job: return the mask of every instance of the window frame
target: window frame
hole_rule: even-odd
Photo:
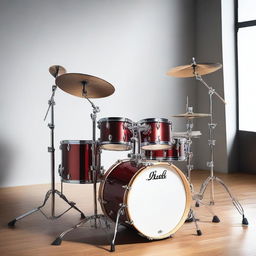
[[[235,59],[236,79],[236,98],[237,102],[236,106],[237,120],[236,126],[237,124],[237,130],[240,131],[241,131],[239,126],[240,122],[239,111],[239,76],[238,57],[238,35],[239,29],[247,27],[256,26],[256,18],[255,20],[251,20],[240,22],[238,20],[238,16],[239,0],[234,0],[234,4],[235,8],[234,7],[235,14],[234,12],[235,22]],[[251,132],[253,131],[249,131],[247,132]]]

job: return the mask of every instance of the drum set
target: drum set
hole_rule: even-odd
[[[93,223],[93,227],[98,228],[103,220],[105,228],[110,228],[109,221],[113,221],[115,225],[110,251],[115,251],[115,242],[119,224],[131,227],[141,235],[151,240],[157,240],[170,237],[189,219],[195,223],[197,235],[201,235],[194,212],[191,207],[192,200],[196,200],[196,206],[202,204],[204,192],[209,182],[216,181],[224,185],[237,209],[243,216],[243,224],[248,224],[242,206],[231,194],[224,182],[213,174],[213,159],[211,159],[211,176],[203,183],[199,193],[195,193],[191,182],[190,175],[192,168],[192,139],[200,137],[201,131],[193,131],[193,118],[211,117],[209,128],[214,130],[212,119],[212,104],[210,114],[198,113],[193,113],[193,107],[188,106],[188,98],[186,106],[186,113],[173,116],[177,118],[187,118],[186,132],[172,132],[172,121],[164,118],[147,118],[136,122],[124,117],[107,117],[97,120],[97,114],[100,110],[98,106],[95,106],[91,99],[107,97],[113,94],[115,90],[113,85],[102,79],[94,76],[77,73],[67,73],[64,67],[57,65],[49,67],[49,72],[55,79],[55,83],[52,87],[52,92],[45,118],[51,112],[51,123],[47,124],[50,129],[51,144],[47,151],[51,154],[51,188],[46,194],[43,204],[7,223],[12,228],[17,221],[39,210],[47,219],[55,219],[60,217],[70,209],[75,209],[80,213],[82,219],[79,223],[62,233],[54,240],[53,245],[60,245],[64,236],[73,230],[82,226],[89,221]],[[92,140],[64,140],[60,141],[61,161],[58,170],[61,181],[61,191],[55,190],[54,107],[55,103],[54,98],[57,87],[72,95],[86,99],[90,104],[92,108],[91,118],[92,122]],[[86,184],[93,184],[94,215],[86,216],[80,209],[76,207],[74,202],[68,200],[63,192],[63,183]],[[196,64],[194,59],[191,65],[175,67],[167,74],[179,77],[194,77],[207,85],[202,79],[201,75],[213,72],[221,68],[220,64],[209,63],[205,64]],[[127,159],[118,160],[106,172],[101,165],[101,156],[103,150],[116,151],[129,151]],[[70,207],[60,215],[55,216],[55,197],[57,193]],[[42,210],[50,196],[52,200],[51,207],[51,217],[47,216]],[[173,162],[176,161],[187,161],[187,170],[185,175]],[[214,142],[210,129],[210,149],[213,151]],[[97,199],[101,206],[103,214],[98,214]],[[100,136],[96,140],[96,129],[99,129]],[[218,216],[214,215],[213,222],[219,222]],[[210,87],[212,96],[217,93]],[[213,192],[211,204],[213,203]]]

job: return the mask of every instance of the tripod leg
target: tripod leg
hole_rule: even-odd
[[[213,217],[212,220],[213,223],[219,223],[220,221],[220,220],[216,214],[215,216],[215,214],[209,206],[201,201],[200,199],[198,202],[197,200],[198,203],[206,207],[206,208],[210,213],[210,215],[211,213]]]
[[[84,213],[77,207],[76,207],[74,202],[69,201],[64,194],[63,194],[57,190],[54,191],[59,195],[60,199],[61,198],[68,204],[73,208],[80,213],[81,217],[81,219],[84,219],[85,217]]]
[[[211,183],[212,178],[210,175],[202,184],[200,188],[199,193],[195,196],[197,197],[195,206],[197,207],[201,206],[200,205],[199,201],[202,200],[206,189],[209,183],[210,181]]]
[[[198,237],[199,236],[203,235],[202,234],[201,230],[199,228],[196,217],[195,216],[194,212],[191,208],[190,212],[191,210],[191,215],[195,224]]]
[[[14,227],[17,221],[22,219],[40,210],[46,203],[46,202],[51,194],[52,192],[52,190],[50,190],[46,193],[44,201],[42,205],[31,210],[25,213],[24,214],[17,217],[8,223],[9,228],[10,227]]]
[[[123,216],[123,210],[124,206],[121,206],[118,211],[116,219],[115,227],[114,232],[114,234],[111,244],[110,252],[114,252],[115,250],[115,241],[117,233],[119,223],[119,219],[122,214]]]
[[[86,218],[84,219],[77,224],[71,228],[70,228],[63,232],[53,241],[51,245],[60,245],[62,241],[62,238],[68,233],[78,228],[84,224],[90,219],[88,218]]]
[[[233,204],[239,213],[241,216],[242,214],[242,223],[243,225],[247,225],[249,224],[247,219],[244,215],[244,210],[242,206],[237,199],[234,198],[231,193],[227,186],[220,178],[216,177],[215,176],[215,180],[224,187],[227,192],[229,195],[231,199]]]

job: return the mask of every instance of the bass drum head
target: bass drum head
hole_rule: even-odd
[[[132,188],[127,191],[125,196],[127,207],[126,212],[127,210],[128,217],[134,227],[138,230],[140,234],[150,239],[161,239],[169,237],[179,229],[184,223],[188,215],[192,201],[189,184],[184,174],[175,166],[168,163],[155,163],[152,165],[144,168],[137,172],[128,185]]]

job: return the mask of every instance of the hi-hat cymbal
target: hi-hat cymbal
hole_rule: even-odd
[[[210,117],[211,115],[212,114],[200,113],[193,113],[187,112],[187,113],[175,115],[173,115],[173,117],[177,117],[181,118],[179,117],[191,119],[196,118],[206,117]]]
[[[66,69],[63,67],[59,65],[54,65],[50,67],[49,66],[49,71],[52,76],[56,78],[56,77],[66,73]]]
[[[218,70],[222,67],[222,64],[218,63],[202,63],[200,64],[194,64],[179,66],[173,68],[168,71],[167,74],[168,76],[172,76],[180,78],[193,77],[197,75],[205,75],[214,72]]]
[[[56,84],[59,88],[68,93],[75,96],[85,98],[83,97],[90,98],[101,98],[109,96],[114,93],[115,89],[110,83],[100,78],[91,75],[76,73],[66,73],[56,78]]]

